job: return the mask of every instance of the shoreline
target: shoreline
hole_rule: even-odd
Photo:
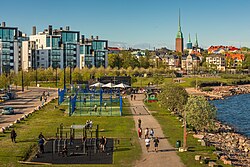
[[[246,166],[250,164],[250,138],[235,131],[233,127],[229,125],[216,120],[215,123],[216,129],[212,132],[200,132],[200,134],[204,136],[203,140],[205,140],[207,144],[207,145],[211,145],[215,147],[217,151],[215,151],[215,153],[219,159],[221,159],[224,163],[225,164],[229,164],[237,166]]]
[[[194,95],[203,96],[207,98],[209,100],[216,100],[223,99],[227,97],[244,94],[250,94],[250,84],[246,84],[246,85],[227,86],[216,86],[210,87],[214,90],[210,91],[201,91],[201,89],[190,88],[186,88],[186,91],[189,93],[187,94]]]
[[[220,160],[221,160],[226,164],[238,166],[250,166],[250,137],[247,136],[241,133],[236,131],[235,127],[226,123],[227,122],[222,122],[216,119],[215,122],[215,130],[212,132],[200,132],[197,134],[204,136],[202,140],[206,141],[207,145],[211,145],[215,147],[217,151],[214,152]],[[189,94],[196,95],[201,95],[206,97],[210,100],[217,100],[222,99],[233,96],[245,94],[250,94],[250,86],[248,83],[247,85],[227,86],[215,86],[211,92],[206,92],[199,90],[193,89],[186,89]]]

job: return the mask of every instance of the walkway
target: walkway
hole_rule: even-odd
[[[142,156],[140,160],[136,162],[136,167],[184,167],[184,165],[181,161],[179,157],[177,155],[174,148],[170,145],[168,141],[165,137],[159,123],[158,122],[148,111],[145,106],[143,102],[144,95],[142,94],[136,94],[136,100],[133,99],[132,102],[129,97],[129,99],[133,116],[135,123],[135,128],[137,133],[138,127],[138,119],[139,117],[142,121],[142,127],[143,131],[142,135],[143,139],[137,139],[141,141],[140,142],[142,150]],[[154,152],[154,146],[153,141],[151,141],[151,145],[148,153],[146,150],[144,139],[144,131],[146,127],[150,128],[154,128],[155,136],[158,136],[160,139],[160,144],[159,142],[158,153]]]

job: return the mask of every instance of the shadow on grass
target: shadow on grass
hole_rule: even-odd
[[[174,149],[161,149],[163,150],[158,150],[158,152],[176,152],[178,150]]]
[[[119,148],[118,146],[118,148],[113,151],[115,152],[128,151],[132,149],[128,148]]]

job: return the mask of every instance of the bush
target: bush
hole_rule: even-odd
[[[209,87],[204,87],[200,90],[208,92],[213,91],[213,88]]]
[[[218,86],[225,85],[223,86],[227,85],[227,84],[223,82],[213,81],[197,81],[197,86],[201,87],[214,86]],[[196,81],[192,81],[191,83],[191,87],[192,85],[193,87],[196,85]]]
[[[239,85],[250,84],[250,80],[244,79],[246,80],[238,80],[232,81],[232,84],[235,85]]]
[[[247,76],[245,75],[231,74],[221,74],[221,78],[228,79],[246,79]]]

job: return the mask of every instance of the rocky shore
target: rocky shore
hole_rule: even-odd
[[[223,86],[211,87],[214,89],[210,92],[205,93],[210,100],[218,99],[222,99],[226,97],[237,95],[243,94],[247,94],[250,93],[250,85],[240,85],[238,86]]]
[[[234,129],[231,127],[227,125],[225,125],[217,121],[215,124],[216,126],[215,131],[212,133],[205,133],[201,134],[204,135],[203,139],[206,143],[208,145],[214,145],[217,151],[215,153],[219,159],[220,159],[226,164],[237,166],[249,167],[250,165],[250,139],[240,134],[236,133]]]

